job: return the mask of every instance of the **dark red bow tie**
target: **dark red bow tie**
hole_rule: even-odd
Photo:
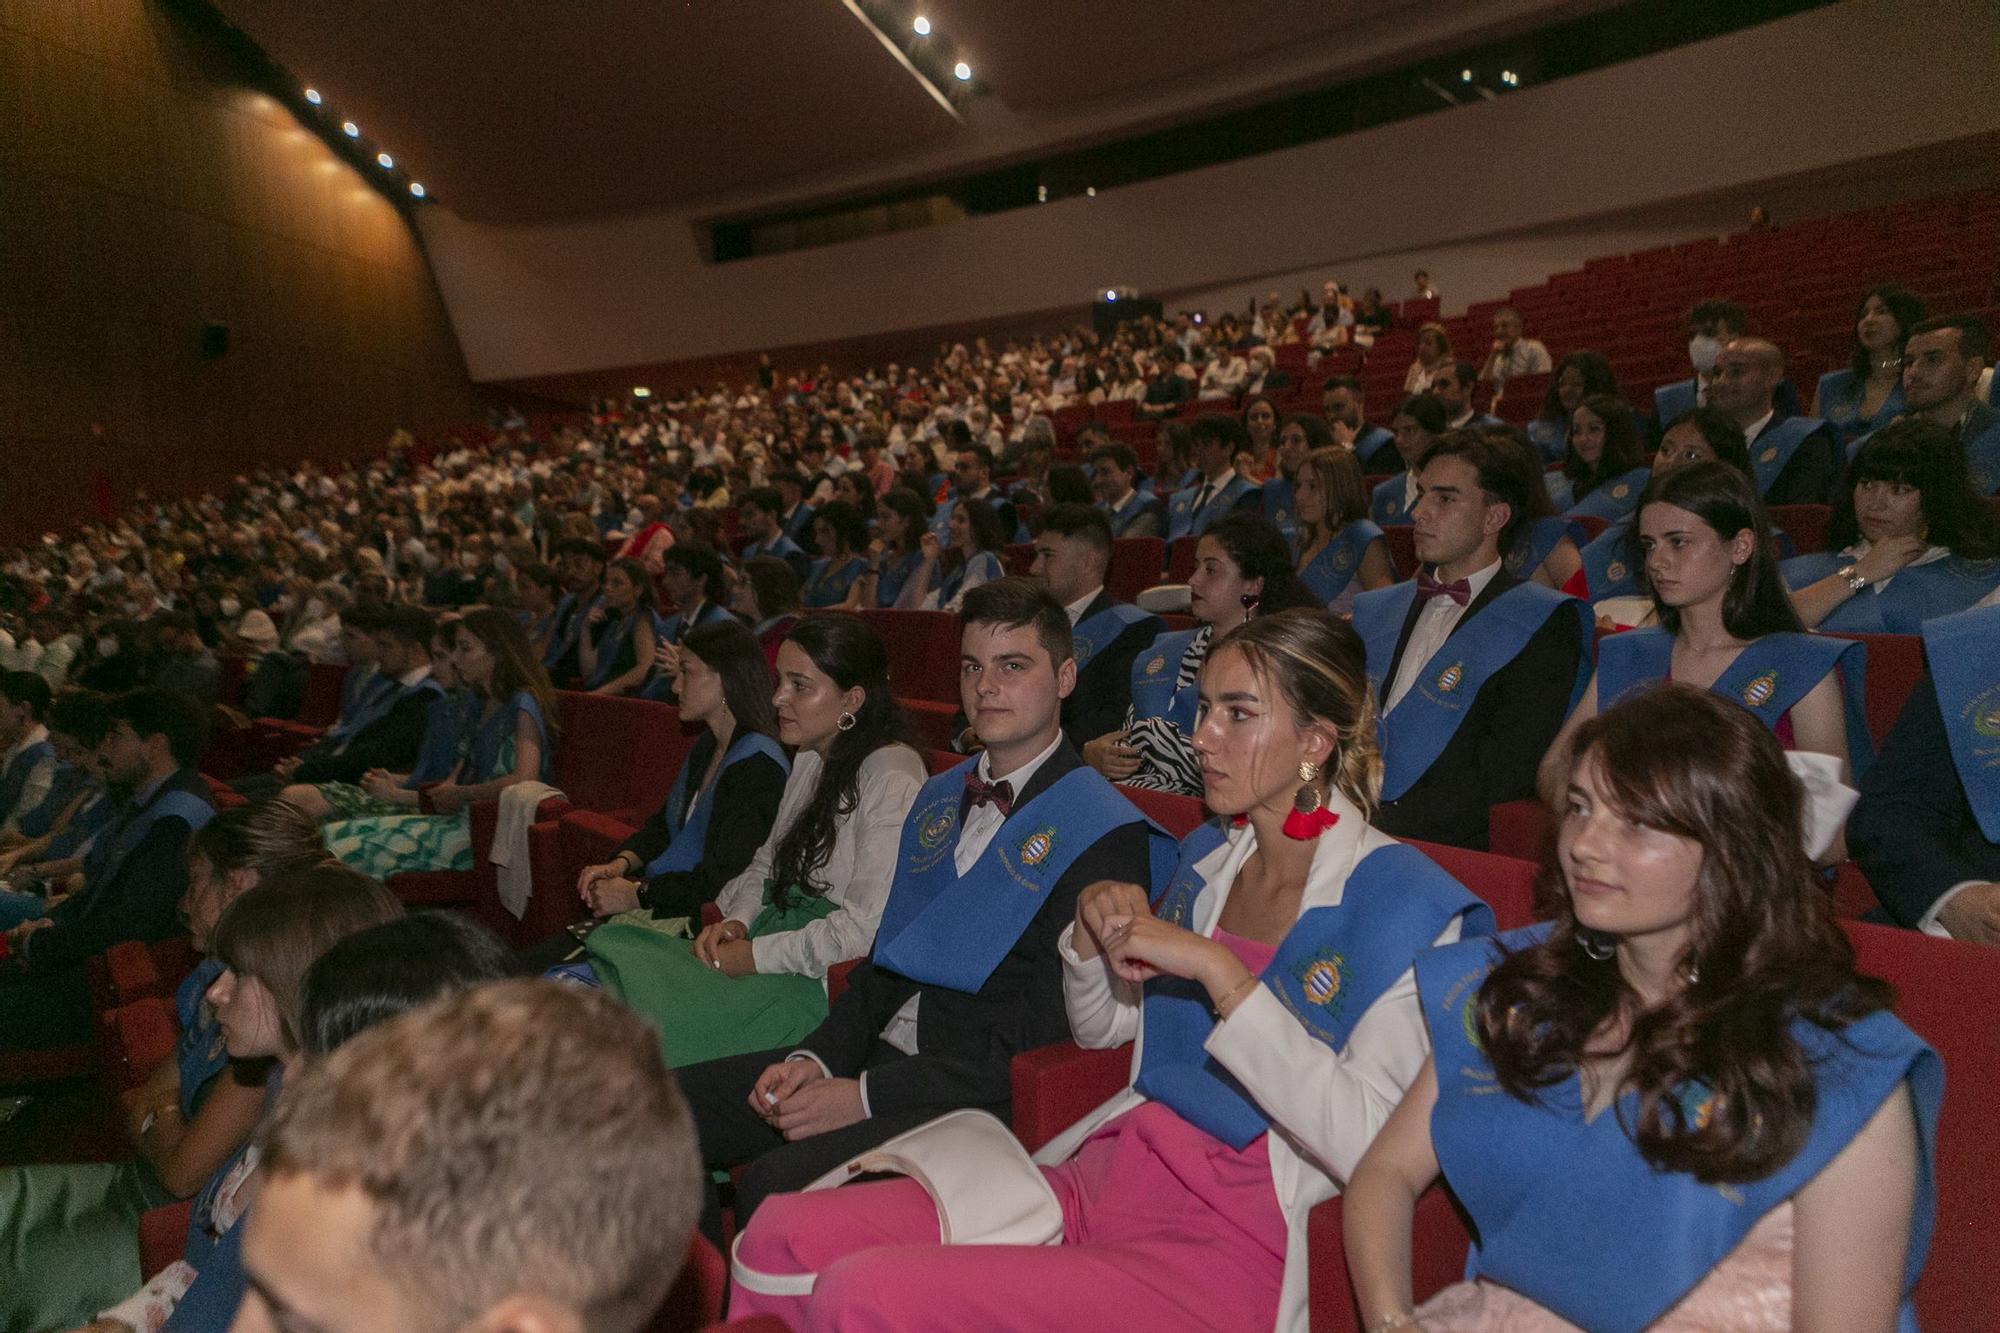
[[[974,807],[990,802],[999,810],[1003,817],[1010,815],[1015,793],[1010,782],[1003,780],[989,784],[978,777],[976,771],[968,771],[965,781],[965,792],[970,805]]]
[[[1439,596],[1447,597],[1460,606],[1468,605],[1472,595],[1469,580],[1462,578],[1448,584],[1442,583],[1428,573],[1420,570],[1416,575],[1417,593],[1420,603],[1426,603]]]

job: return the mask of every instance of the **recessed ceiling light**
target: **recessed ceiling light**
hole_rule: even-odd
[[[1461,80],[1468,83],[1472,81],[1474,76],[1472,70],[1464,68],[1461,72]]]
[[[424,186],[419,182],[412,181],[409,186],[409,191],[412,196],[420,199],[426,197],[426,191]]]
[[[377,161],[380,166],[385,169],[392,169],[394,166],[394,160],[391,155],[386,152],[382,152],[377,155]]]
[[[968,63],[961,61],[954,66],[954,76],[961,81],[970,81],[972,77],[972,70]]]
[[[932,26],[927,17],[919,15],[913,20],[913,29],[918,36],[928,36],[932,30]]]
[[[1096,189],[1093,187],[1087,187],[1086,192],[1087,197],[1095,197],[1097,193]]]
[[[344,121],[342,125],[343,133],[350,138],[358,138],[360,134],[359,128],[353,121]]]
[[[322,96],[316,89],[309,87],[304,90],[304,97],[311,105],[318,106],[322,104]]]

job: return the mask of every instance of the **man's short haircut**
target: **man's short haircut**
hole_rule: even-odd
[[[1108,517],[1092,505],[1069,503],[1052,505],[1041,513],[1042,532],[1080,540],[1108,559],[1112,549],[1112,536]]]
[[[1511,551],[1520,531],[1532,518],[1531,501],[1517,451],[1509,448],[1504,440],[1495,439],[1477,427],[1449,431],[1433,442],[1418,462],[1419,472],[1440,459],[1459,458],[1472,466],[1488,504],[1504,502],[1510,506],[1509,521],[1499,536],[1499,549],[1503,556]]]
[[[1442,433],[1449,424],[1443,405],[1427,393],[1418,393],[1405,398],[1391,416],[1409,415],[1424,431],[1434,436]]]
[[[1458,385],[1469,388],[1477,383],[1479,368],[1472,361],[1460,359],[1452,362],[1454,380]]]
[[[1918,322],[1908,330],[1905,338],[1949,329],[1957,331],[1960,356],[1985,363],[1991,359],[1991,333],[1984,321],[1976,316],[1968,314],[1950,314],[1931,317]]]
[[[0,695],[13,705],[27,705],[33,722],[40,723],[47,719],[53,694],[45,678],[36,673],[21,671],[0,671]]]
[[[556,544],[553,554],[559,558],[575,555],[583,556],[591,559],[601,567],[607,561],[608,553],[601,543],[578,538],[568,538]]]
[[[774,486],[765,486],[751,489],[742,496],[741,505],[758,509],[768,514],[775,519],[781,517],[785,508],[782,495]]]
[[[1360,379],[1356,376],[1343,374],[1327,377],[1322,384],[1322,393],[1329,392],[1338,389],[1344,389],[1353,393],[1358,400],[1363,397],[1363,391]]]
[[[385,635],[406,646],[428,650],[436,635],[436,617],[421,607],[409,605],[397,605],[385,609],[376,630],[378,634]]]
[[[991,449],[987,445],[976,443],[966,443],[957,446],[956,452],[961,454],[969,453],[975,456],[981,466],[990,475],[994,466],[994,457]]]
[[[960,617],[962,630],[979,625],[995,625],[1005,628],[1034,627],[1039,644],[1047,651],[1054,666],[1074,656],[1072,628],[1065,610],[1039,581],[1015,575],[981,584],[965,593]]]
[[[674,545],[661,555],[662,566],[675,566],[701,582],[704,598],[711,602],[719,602],[726,596],[727,590],[723,564],[718,554],[707,546],[684,542]],[[643,598],[649,595],[650,586],[643,574],[638,583]]]
[[[47,709],[47,723],[51,732],[67,736],[86,749],[94,749],[108,732],[111,722],[107,697],[95,691],[73,687],[56,695]]]
[[[593,1333],[628,1333],[647,1324],[680,1269],[700,1206],[702,1175],[691,1114],[660,1054],[656,1035],[641,1017],[599,991],[515,978],[442,999],[363,1032],[289,1082],[260,1135],[262,1168],[274,1178],[302,1174],[324,1189],[355,1189],[372,1207],[369,1253],[385,1277],[438,1326],[464,1326],[512,1294],[531,1293],[576,1311]]]
[[[1250,438],[1246,427],[1235,416],[1224,413],[1208,413],[1195,417],[1189,424],[1189,434],[1194,444],[1219,443],[1227,445],[1232,457],[1237,452],[1250,447]]]
[[[1103,461],[1109,461],[1122,472],[1136,472],[1140,464],[1135,452],[1129,446],[1122,443],[1113,442],[1093,448],[1085,460],[1093,465]]]
[[[184,692],[149,687],[134,690],[111,699],[107,707],[108,723],[126,722],[141,741],[163,735],[177,766],[190,767],[198,762],[207,742],[209,727],[208,709],[197,699]]]
[[[1697,302],[1689,311],[1686,317],[1686,323],[1690,328],[1713,323],[1723,325],[1739,333],[1748,332],[1748,321],[1746,312],[1737,302],[1716,298]]]

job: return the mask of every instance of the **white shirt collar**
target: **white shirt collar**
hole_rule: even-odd
[[[1042,752],[1003,777],[1011,785],[1017,800],[1029,784],[1040,767],[1052,756],[1064,740],[1059,729],[1057,735]],[[990,751],[982,750],[977,767],[981,779],[990,782],[996,780],[991,771]]]
[[[1471,596],[1468,601],[1468,607],[1471,600],[1476,600],[1483,591],[1497,575],[1502,567],[1503,561],[1496,561],[1466,577],[1471,590]],[[1434,578],[1437,574],[1434,566],[1430,571]]]
[[[1065,606],[1065,611],[1073,628],[1078,623],[1085,610],[1104,591],[1104,585],[1099,584],[1079,599]]]
[[[1469,406],[1462,415],[1449,421],[1447,429],[1461,429],[1471,422],[1475,415],[1474,409]]]
[[[1746,442],[1754,441],[1772,420],[1775,415],[1775,406],[1755,422],[1743,429]]]
[[[429,663],[425,664],[411,670],[398,679],[399,686],[404,689],[410,688],[420,683],[430,675],[432,669]]]
[[[1907,568],[1925,565],[1949,557],[1952,553],[1949,548],[1937,545],[1929,545],[1921,556],[1910,562]],[[1867,540],[1863,539],[1842,550],[1842,555],[1857,561],[1868,553],[1873,544]],[[1866,586],[1867,591],[1880,595],[1894,579],[1894,574]]]

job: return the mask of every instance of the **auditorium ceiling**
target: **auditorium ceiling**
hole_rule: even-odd
[[[497,225],[546,223],[641,211],[739,208],[750,202],[805,201],[973,169],[1139,130],[1431,56],[1603,4],[1603,0],[1468,0],[1443,7],[1406,0],[923,0],[922,11],[974,66],[981,89],[954,117],[840,0],[238,0],[212,0],[218,10],[427,185],[433,197],[468,219]]]

